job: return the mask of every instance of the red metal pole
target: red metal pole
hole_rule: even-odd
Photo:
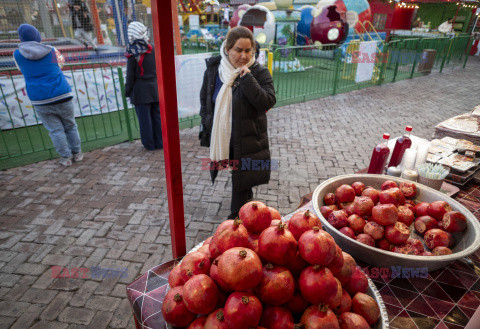
[[[176,91],[174,47],[173,37],[172,2],[163,0],[152,0],[152,18],[155,47],[157,78],[162,126],[162,133],[164,144],[164,151],[170,226],[173,258],[177,258],[186,254],[184,211],[179,133],[178,114]]]
[[[104,44],[104,41],[101,29],[101,25],[98,12],[98,9],[96,5],[96,0],[90,0],[90,7],[94,23],[96,34],[97,40],[97,44],[102,45]]]

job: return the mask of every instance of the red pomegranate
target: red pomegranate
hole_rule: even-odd
[[[211,241],[213,238],[213,236],[211,236],[207,238],[203,243],[203,245],[208,245]]]
[[[183,286],[178,286],[171,289],[166,295],[163,302],[161,310],[165,321],[176,327],[185,327],[189,325],[196,318],[196,314],[188,310],[183,300],[182,295]]]
[[[416,191],[417,193],[416,186],[413,182],[402,182],[401,184],[400,182],[399,188],[406,198],[412,198],[416,196]]]
[[[439,221],[443,220],[443,216],[448,212],[452,211],[451,207],[447,202],[443,201],[435,201],[429,204],[427,211],[428,215]]]
[[[196,314],[208,314],[215,310],[219,297],[219,291],[214,281],[207,275],[203,274],[198,274],[187,281],[183,287],[183,299],[187,309]]]
[[[338,321],[340,325],[340,329],[370,329],[370,327],[366,320],[360,315],[359,315],[355,313],[348,312],[344,312],[346,313],[343,313],[339,316]]]
[[[328,268],[323,268],[317,265],[306,268],[301,274],[299,278],[299,286],[303,298],[312,304],[316,304],[317,305],[321,303],[328,304],[330,303],[337,293],[338,286],[334,276]]]
[[[336,251],[336,245],[334,240],[332,236],[318,227],[314,227],[313,229],[309,231],[304,233],[299,240],[298,248],[300,253],[301,257],[309,263],[313,265],[320,265],[324,266],[327,265],[334,259]]]
[[[173,287],[184,285],[185,282],[182,277],[181,272],[180,265],[176,265],[172,270],[169,275],[168,281],[171,288],[175,288]]]
[[[441,246],[436,246],[432,251],[433,255],[436,256],[448,255],[452,254],[452,250],[447,247]]]
[[[272,220],[272,215],[270,211],[266,205],[262,202],[258,201],[251,201],[241,206],[239,213],[239,217],[243,224],[249,232],[254,233],[259,233],[268,227],[269,227]]]
[[[299,323],[303,324],[305,329],[340,329],[338,321],[334,313],[325,305],[312,305],[304,312]]]
[[[334,311],[337,314],[341,314],[347,312],[349,312],[351,309],[352,304],[352,300],[349,294],[343,288],[342,293],[342,298],[340,304]]]
[[[348,219],[347,212],[343,210],[337,210],[339,211],[334,211],[330,213],[327,219],[327,220],[331,225],[337,229],[348,226]]]
[[[414,220],[414,215],[413,211],[408,208],[404,206],[398,206],[398,221],[403,223],[407,226],[409,227],[413,222]]]
[[[215,259],[228,249],[235,247],[244,247],[248,248],[250,245],[248,239],[248,234],[247,230],[240,220],[227,220],[220,224],[217,229],[214,236],[209,245],[210,255],[211,259]]]
[[[205,245],[205,244],[203,245],[195,251],[197,251],[200,252],[204,254],[209,258],[210,258],[209,244]]]
[[[207,316],[201,316],[192,322],[188,328],[189,329],[204,329],[207,318]]]
[[[259,234],[253,233],[249,233],[249,237],[248,238],[250,245],[250,250],[251,248],[254,252],[258,254],[259,251],[258,246],[258,242]]]
[[[430,229],[425,233],[424,238],[425,244],[428,248],[432,250],[437,247],[439,246],[448,247],[450,243],[450,238],[448,234],[444,231],[440,229]]]
[[[293,324],[294,319],[290,311],[283,307],[273,306],[275,307],[266,307],[261,317],[260,324],[263,327],[270,329],[293,329],[294,325]]]
[[[382,239],[375,241],[375,246],[380,249],[388,251],[390,251],[392,247],[391,243],[385,238],[382,238]]]
[[[365,196],[361,196],[361,197],[356,198],[354,202],[354,213],[362,217],[366,216],[370,216],[372,212],[372,210],[375,204],[374,203],[370,197]]]
[[[427,216],[428,214],[428,208],[430,204],[426,202],[421,202],[417,204],[416,204],[414,208],[415,217],[418,218],[418,217]]]
[[[334,211],[339,210],[338,206],[334,205],[327,205],[329,206],[324,206],[320,207],[320,212],[321,214],[325,219],[328,218],[329,214]]]
[[[262,314],[263,308],[259,299],[253,294],[249,292],[234,292],[227,299],[224,309],[224,313],[225,321],[230,329],[237,329],[254,328],[258,326]]]
[[[363,191],[366,189],[365,184],[362,182],[357,181],[357,182],[352,183],[352,187],[355,191],[356,196],[361,196]]]
[[[302,297],[300,292],[295,292],[291,299],[286,303],[283,306],[287,308],[288,310],[294,314],[302,314],[309,305],[309,303]]]
[[[288,264],[286,266],[290,272],[294,277],[298,277],[303,270],[310,265],[303,259],[298,251],[294,259]]]
[[[356,194],[355,195],[355,190],[349,185],[344,184],[337,188],[335,192],[335,196],[337,200],[337,203],[351,202],[354,201]]]
[[[379,195],[379,202],[382,204],[393,204],[396,206],[400,205],[405,203],[405,197],[402,193],[398,188],[389,188],[391,189],[381,191]]]
[[[329,304],[328,302],[328,305],[332,310],[340,306],[340,305],[342,301],[343,290],[342,286],[340,282],[336,277],[335,280],[337,283],[337,292],[335,296],[331,300]]]
[[[363,232],[364,227],[366,223],[364,219],[358,215],[356,214],[350,215],[347,219],[349,227],[353,230],[355,234],[358,234]]]
[[[343,253],[341,249],[337,244],[336,247],[336,252],[333,260],[329,263],[328,267],[331,271],[334,276],[336,274],[342,269],[344,261],[343,254]]]
[[[399,222],[398,222],[393,225],[386,226],[385,229],[385,238],[391,243],[396,245],[400,244],[404,244],[407,240],[409,238],[410,234],[409,228],[403,223]]]
[[[355,234],[353,229],[349,227],[343,227],[338,231],[340,232],[348,237],[352,239],[355,239]]]
[[[383,226],[391,225],[397,222],[398,218],[398,211],[395,205],[391,204],[382,204],[380,205],[376,205],[372,210],[372,220]]]
[[[343,285],[343,289],[344,287],[350,295],[354,296],[355,294],[359,292],[366,293],[368,288],[368,280],[366,276],[359,267],[356,267],[350,278],[350,279],[346,285]]]
[[[312,229],[315,226],[322,227],[319,219],[314,213],[313,215],[309,210],[303,211],[295,213],[288,222],[288,227],[289,231],[293,234],[294,238],[298,241],[302,234],[307,231]]]
[[[276,227],[269,227],[262,232],[259,238],[258,247],[259,245],[259,255],[269,262],[279,265],[285,265],[292,261],[297,252],[297,242],[291,232],[287,229],[285,224],[281,223]]]
[[[191,252],[184,257],[180,266],[180,271],[183,279],[186,283],[192,276],[199,274],[208,274],[210,270],[211,264],[209,257],[202,253],[198,252]]]
[[[362,193],[362,196],[365,196],[370,198],[374,203],[374,204],[378,203],[379,199],[379,193],[381,192],[371,187],[367,187]]]
[[[375,246],[375,240],[369,235],[364,233],[360,233],[362,234],[357,235],[356,240],[357,241],[359,242],[367,245],[373,247]]]
[[[324,197],[324,201],[325,205],[332,205],[336,204],[337,200],[336,199],[335,194],[331,193],[327,193]]]
[[[268,207],[269,210],[272,216],[272,220],[281,220],[282,217],[278,210],[272,207]]]
[[[247,248],[236,247],[228,250],[220,256],[217,267],[218,275],[222,281],[226,283],[226,285],[236,291],[246,291],[255,288],[261,281],[263,274],[261,261],[257,255],[252,250]]]
[[[393,188],[398,188],[398,187],[397,183],[391,180],[387,180],[383,182],[381,186],[381,190],[387,190]]]
[[[416,239],[412,238],[408,238],[405,244],[408,245],[410,245],[418,250],[419,253],[421,253],[425,250],[424,249],[422,242]]]
[[[279,306],[291,299],[294,293],[295,285],[295,281],[292,275],[287,268],[269,263],[263,267],[263,277],[259,285],[255,288],[255,292],[258,297],[263,303],[275,306]]]
[[[346,284],[348,282],[356,267],[356,263],[352,256],[348,253],[342,252],[344,260],[344,265],[343,263],[342,269],[334,276],[341,282],[342,286]]]
[[[352,311],[357,314],[361,315],[367,322],[370,326],[376,323],[380,316],[380,310],[378,305],[376,301],[370,296],[364,293],[359,292],[353,297],[352,302]]]
[[[226,323],[225,321],[224,314],[224,310],[223,308],[219,308],[210,314],[207,318],[204,329],[230,329]]]
[[[364,231],[366,235],[367,234],[372,238],[375,240],[378,240],[384,237],[384,227],[373,221],[369,221],[364,227]]]
[[[227,293],[231,292],[232,290],[218,275],[218,262],[219,258],[218,258],[214,260],[210,269],[210,276],[220,288],[223,291]]]

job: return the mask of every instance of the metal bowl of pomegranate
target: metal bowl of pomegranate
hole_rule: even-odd
[[[315,189],[312,199],[314,209],[320,219],[325,230],[331,234],[340,248],[355,258],[380,268],[400,267],[404,269],[433,271],[444,267],[458,259],[471,255],[480,248],[480,224],[474,215],[458,202],[446,195],[425,185],[400,178],[386,175],[353,174],[338,176],[325,181]],[[374,209],[359,201],[361,196],[362,201],[366,200],[364,196],[373,198]],[[374,189],[383,192],[379,202],[371,191]],[[403,189],[403,200],[399,200],[396,194],[401,184]],[[351,202],[351,190],[344,185],[351,186],[355,194],[355,202]],[[403,208],[408,208],[414,214],[414,218],[404,217],[409,212]],[[338,211],[343,209],[347,216],[347,225],[342,213]],[[391,186],[382,186],[387,180],[393,182]],[[332,209],[331,213],[324,206],[329,205]],[[416,190],[411,193],[411,182]],[[352,186],[356,181],[364,184],[356,184]],[[431,255],[428,250],[436,254]],[[409,202],[412,206],[404,204]],[[350,218],[353,214],[358,216]],[[369,192],[364,192],[369,188]]]

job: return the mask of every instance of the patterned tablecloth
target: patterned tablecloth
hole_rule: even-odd
[[[407,278],[394,278],[390,275],[376,275],[367,264],[358,263],[370,276],[380,292],[387,309],[391,328],[396,329],[460,329],[465,327],[480,306],[480,250],[468,258],[457,261],[440,270],[428,273],[427,277]],[[137,328],[162,329],[166,328],[161,312],[161,307],[168,284],[168,275],[178,260],[173,260],[155,267],[142,275],[127,287],[127,294],[137,321]],[[469,185],[464,191],[460,191],[454,198],[466,207],[480,220],[480,185]],[[300,207],[311,207],[310,196],[304,196]],[[475,329],[480,329],[480,323],[476,323]]]

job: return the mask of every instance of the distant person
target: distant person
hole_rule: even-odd
[[[84,44],[87,50],[89,45],[96,51],[99,49],[95,41],[92,37],[91,33],[93,30],[93,26],[91,22],[90,14],[88,8],[85,3],[81,0],[73,0],[70,6],[72,21],[72,26],[74,30],[74,37]]]
[[[446,22],[442,23],[438,28],[438,31],[442,33],[451,33],[453,30],[453,23],[454,19],[453,18],[449,18]]]
[[[417,18],[412,24],[412,28],[421,28],[422,26],[421,18]]]
[[[125,89],[126,96],[130,98],[130,102],[134,105],[139,122],[141,142],[147,150],[163,149],[162,131],[160,114],[154,49],[149,42],[147,28],[141,22],[133,21],[128,26],[128,37],[129,43],[127,47],[127,73]]]
[[[21,42],[18,49],[14,51],[14,60],[25,78],[27,94],[33,106],[36,113],[48,131],[54,147],[61,157],[60,164],[64,166],[70,166],[74,162],[80,162],[83,158],[81,151],[81,142],[74,116],[73,95],[72,90],[61,70],[64,60],[63,56],[53,47],[41,43],[41,37],[39,31],[33,26],[23,23],[18,29],[18,34]]]

